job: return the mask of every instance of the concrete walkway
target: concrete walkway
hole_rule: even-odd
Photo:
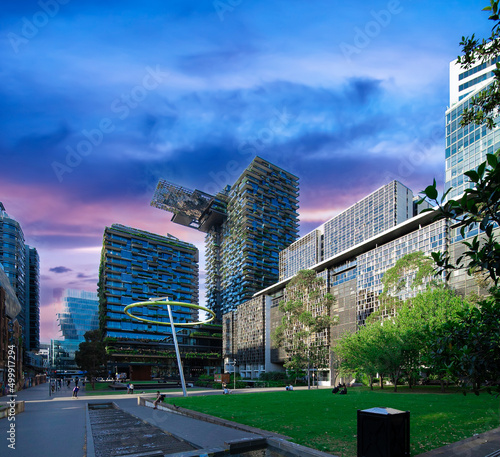
[[[475,436],[428,452],[417,457],[446,457],[450,456],[459,457],[500,457],[500,428],[498,428]]]
[[[63,386],[61,390],[49,395],[49,387],[47,383],[17,392],[17,401],[25,401],[25,412],[15,415],[15,421],[0,419],[0,455],[27,457],[38,456],[93,457],[93,453],[87,442],[86,404],[113,401],[123,410],[202,449],[224,447],[224,442],[247,438],[255,438],[257,434],[210,423],[179,415],[174,412],[160,411],[138,405],[137,398],[146,394],[93,396],[91,392],[79,391],[79,398],[72,398],[72,388]],[[500,428],[423,454],[418,457],[500,457]],[[8,449],[9,442],[5,439],[12,424],[15,424],[15,450]],[[202,390],[189,392],[189,396],[210,394],[221,395],[221,391],[211,391]],[[262,389],[245,389],[234,393],[240,394],[257,392]],[[5,404],[10,397],[0,397],[0,404]],[[169,397],[181,396],[182,392],[166,394]],[[268,391],[275,389],[264,389]]]
[[[17,392],[17,401],[25,401],[25,411],[15,416],[15,421],[10,421],[6,418],[0,420],[0,435],[2,439],[0,443],[0,455],[5,456],[9,455],[26,457],[37,456],[51,456],[86,457],[85,443],[86,439],[86,418],[85,409],[86,403],[79,398],[72,398],[72,390],[65,387],[49,396],[49,387],[47,383]],[[13,424],[15,424],[15,450],[6,446],[10,444],[5,438]],[[10,397],[6,396],[0,399],[1,404],[5,404]]]

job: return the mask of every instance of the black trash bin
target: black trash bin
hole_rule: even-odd
[[[357,415],[357,457],[410,457],[410,413],[389,408],[381,408],[377,407],[365,410],[358,410]]]

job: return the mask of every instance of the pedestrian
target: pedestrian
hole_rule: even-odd
[[[75,386],[73,390],[73,397],[78,398],[78,394],[79,388],[78,386]]]
[[[130,383],[130,393],[133,394],[134,392],[134,387],[133,383]]]
[[[127,386],[127,394],[130,394],[130,383],[127,383],[126,388]]]

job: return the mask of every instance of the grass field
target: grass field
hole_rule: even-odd
[[[289,436],[294,442],[344,457],[356,457],[356,443],[357,411],[375,407],[389,407],[404,411],[410,411],[410,439],[412,455],[416,455],[500,426],[499,425],[500,400],[486,393],[477,396],[470,394],[464,396],[460,393],[441,394],[427,388],[411,392],[407,389],[401,388],[401,392],[395,393],[387,389],[370,391],[367,387],[350,388],[348,395],[343,396],[333,395],[329,389],[311,390],[287,392],[271,392],[179,398],[174,399],[176,405]]]

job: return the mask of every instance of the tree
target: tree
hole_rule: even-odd
[[[309,386],[309,371],[311,366],[318,368],[326,367],[329,361],[330,333],[330,326],[335,324],[336,320],[331,315],[331,307],[334,302],[334,298],[325,288],[323,279],[316,276],[316,272],[311,270],[301,270],[289,283],[285,290],[285,299],[280,302],[279,309],[283,314],[281,325],[276,328],[272,336],[276,345],[285,349],[287,356],[286,369],[302,370],[307,368]]]
[[[86,371],[88,376],[92,379],[106,372],[106,365],[108,357],[107,356],[105,344],[102,340],[100,330],[95,330],[91,331],[87,331],[84,335],[85,341],[79,344],[79,349],[75,353],[75,361],[76,363],[82,371]]]
[[[399,310],[396,319],[397,324],[404,339],[406,347],[405,352],[405,371],[408,377],[410,386],[415,373],[423,366],[427,367],[429,372],[435,374],[440,379],[442,390],[444,390],[444,383],[447,379],[447,371],[443,369],[445,360],[440,358],[437,353],[432,352],[431,348],[436,338],[435,333],[449,322],[458,322],[460,313],[471,306],[470,302],[444,286],[441,286],[433,289],[429,288],[425,291],[406,301]]]
[[[373,391],[373,382],[378,372],[382,374],[383,364],[379,349],[383,344],[381,337],[381,327],[379,323],[378,325],[368,325],[360,329],[355,333],[347,333],[342,336],[334,350],[336,355],[340,360],[339,370],[341,374],[351,376],[361,373],[368,377],[370,387]]]
[[[492,296],[481,301],[477,307],[470,307],[463,310],[458,316],[459,320],[450,320],[435,331],[435,340],[431,347],[431,357],[435,357],[444,362],[447,375],[458,378],[464,387],[470,386],[477,396],[482,384],[485,383],[489,386],[497,384],[500,377],[500,291],[494,288]],[[497,386],[496,390],[500,392],[500,387]]]
[[[433,351],[437,333],[449,322],[458,323],[462,312],[470,308],[469,301],[442,286],[434,289],[429,288],[425,291],[418,294],[413,298],[402,302],[396,314],[384,320],[374,320],[368,323],[355,334],[347,334],[342,337],[335,348],[336,355],[341,359],[340,370],[343,374],[351,375],[358,372],[365,374],[369,379],[371,388],[375,376],[379,374],[382,388],[384,377],[389,377],[397,390],[397,384],[402,375],[406,374],[410,385],[417,372],[424,366],[437,375],[444,381],[449,372],[443,369],[446,360]]]

